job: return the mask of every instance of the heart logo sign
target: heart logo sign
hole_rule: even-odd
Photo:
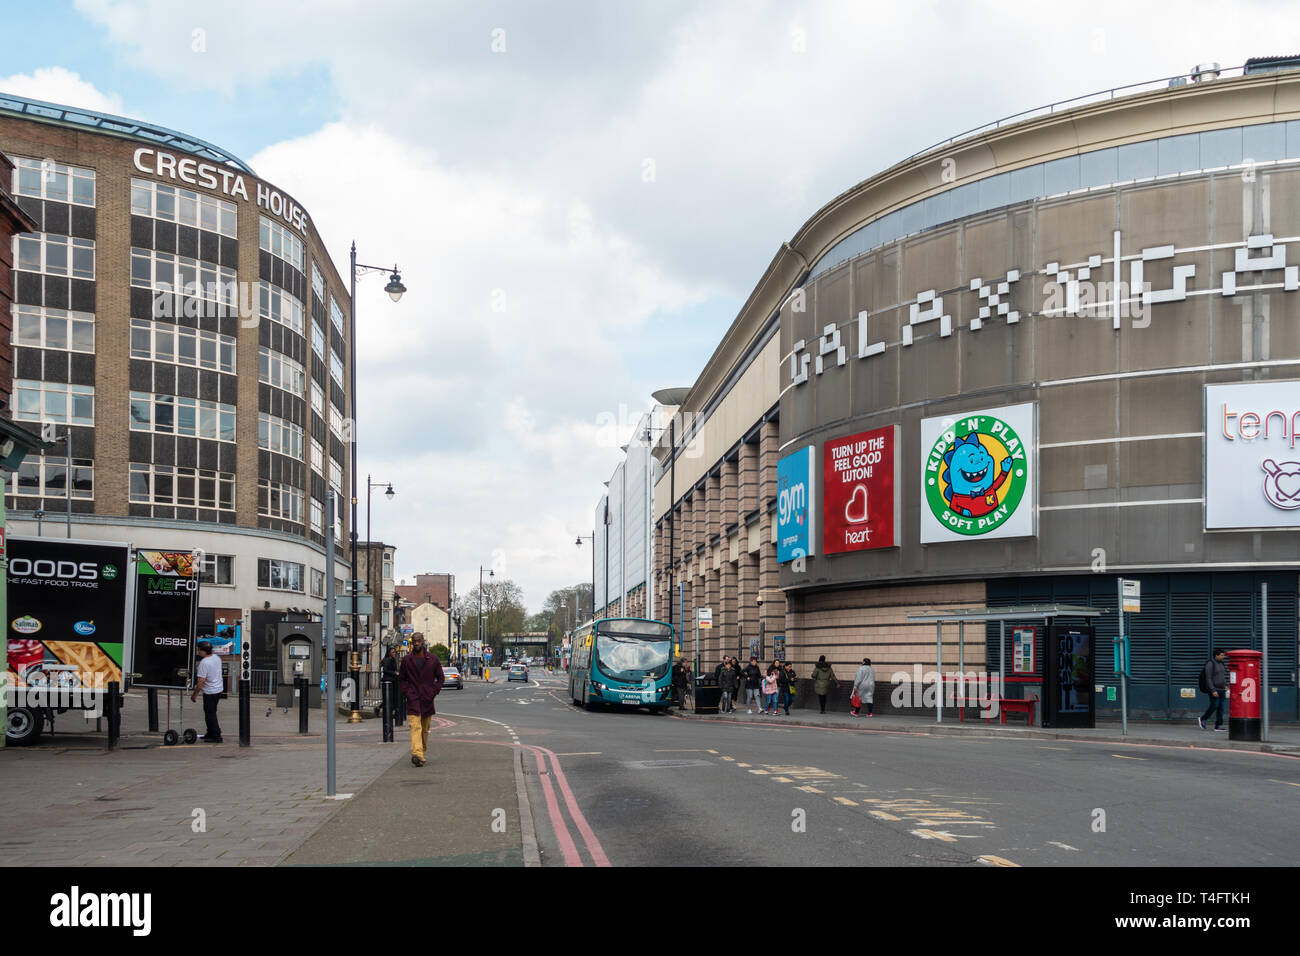
[[[867,492],[865,486],[859,484],[854,490],[845,510],[845,518],[847,523],[854,524],[860,524],[868,522]]]
[[[1300,462],[1287,462],[1277,463],[1271,459],[1266,459],[1261,466],[1265,473],[1263,489],[1264,496],[1273,506],[1285,510],[1294,510],[1300,508]]]

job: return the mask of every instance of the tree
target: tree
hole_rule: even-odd
[[[523,604],[523,591],[514,581],[502,578],[484,579],[482,591],[483,640],[494,649],[494,656],[499,660],[503,647],[502,635],[525,630],[526,611]],[[465,640],[478,640],[479,630],[480,589],[475,587],[458,600],[457,608],[461,611],[463,622],[462,631]]]
[[[556,623],[559,632],[568,632],[578,624],[590,619],[591,613],[591,588],[590,581],[552,591],[543,605],[543,612],[549,612]]]
[[[430,653],[438,657],[441,662],[449,662],[451,658],[451,654],[449,649],[444,643],[436,643],[429,649]]]

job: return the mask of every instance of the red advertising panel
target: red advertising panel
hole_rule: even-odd
[[[823,545],[825,554],[896,546],[896,528],[898,524],[898,426],[893,425],[825,442],[824,450],[824,502]]]

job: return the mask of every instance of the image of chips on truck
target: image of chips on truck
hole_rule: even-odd
[[[112,681],[125,693],[124,672],[130,674],[129,641],[125,641],[132,568],[127,544],[76,541],[63,539],[9,537],[7,552],[7,607],[6,740],[9,745],[35,744],[45,729],[53,730],[54,715],[76,710],[92,716],[102,713],[104,694]]]

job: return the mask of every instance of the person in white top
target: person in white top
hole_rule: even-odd
[[[221,729],[217,717],[217,708],[224,685],[220,661],[213,651],[211,643],[207,641],[200,641],[196,646],[201,658],[196,671],[198,679],[191,696],[191,702],[196,701],[200,691],[204,697],[203,702],[206,725],[206,733],[198,738],[203,742],[222,743]]]

